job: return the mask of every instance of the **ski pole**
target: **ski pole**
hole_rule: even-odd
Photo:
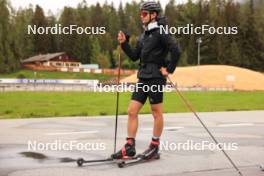
[[[114,153],[116,153],[116,149],[117,135],[118,120],[119,104],[119,92],[120,91],[116,90],[116,107],[115,122],[115,126],[114,141]],[[121,60],[121,50],[119,46],[118,51],[118,72],[117,81],[117,85],[119,85],[120,81],[120,76]]]
[[[180,97],[181,99],[188,108],[193,113],[204,128],[213,140],[214,141],[216,145],[220,147],[220,149],[232,165],[238,173],[240,176],[244,176],[243,175],[239,169],[230,157],[223,148],[222,146],[216,139],[204,123],[198,115],[196,111],[194,109],[190,103],[182,94],[177,87],[177,85],[172,82],[169,76],[168,75],[168,79],[171,84],[172,84],[175,89],[177,93]]]

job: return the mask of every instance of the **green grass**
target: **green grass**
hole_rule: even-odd
[[[86,73],[62,72],[58,72],[40,71],[35,71],[37,72],[36,77],[38,79],[97,79],[101,81],[109,80],[110,79],[116,77],[115,75],[101,74]],[[34,71],[30,70],[20,70],[20,71],[12,73],[6,74],[0,74],[0,78],[26,78],[31,79],[35,78]]]
[[[115,93],[107,93],[75,92],[70,92],[66,93],[58,92],[7,92],[3,93],[0,93],[0,118],[20,118],[43,117],[66,116],[81,116],[104,115],[111,115],[115,114]],[[201,112],[216,111],[227,111],[250,110],[264,110],[264,92],[182,92],[191,102],[196,110]],[[164,102],[164,112],[188,112],[188,110],[182,103],[177,95],[174,93],[165,93]],[[126,114],[127,107],[130,99],[131,93],[120,93],[120,114]],[[141,112],[142,113],[150,113],[150,107],[148,102]]]

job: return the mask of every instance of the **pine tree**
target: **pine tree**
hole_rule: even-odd
[[[127,30],[127,24],[128,26],[127,17],[125,15],[122,2],[121,0],[119,5],[118,12],[118,16],[120,20],[120,29],[123,30]]]
[[[33,35],[33,39],[34,49],[35,54],[43,54],[48,53],[49,49],[49,43],[50,45],[48,38],[47,39],[47,34],[41,34],[35,33],[37,34],[30,34]],[[39,6],[37,5],[35,9],[35,12],[32,21],[32,25],[35,25],[37,29],[39,27],[44,27],[44,28],[48,26],[48,23],[43,11],[43,9]]]
[[[76,40],[75,38],[74,44],[72,48],[73,52],[73,54],[81,63],[86,64],[90,63],[91,61],[91,50],[92,44],[91,39],[92,37],[88,35],[84,34],[78,34],[80,35],[76,35]],[[90,26],[90,12],[88,9],[86,1],[82,1],[78,6],[76,10],[76,24],[81,27],[86,28],[84,27]]]
[[[46,35],[48,42],[48,44],[47,49],[49,53],[53,53],[58,52],[58,35],[54,34],[50,34],[50,33]],[[51,27],[55,26],[56,23],[57,25],[56,17],[51,13],[53,12],[49,12],[49,14],[47,18],[48,26],[52,26]]]
[[[97,57],[97,63],[99,64],[100,68],[109,68],[110,67],[109,54],[108,53],[104,54],[106,53],[100,53]]]
[[[92,48],[91,59],[91,63],[94,64],[98,63],[98,57],[102,51],[101,52],[101,47],[97,38],[94,38],[93,42],[92,40]]]
[[[73,50],[74,47],[72,47],[76,44],[77,34],[75,33],[71,34],[63,34],[59,35],[59,50],[62,51],[66,52],[68,54],[73,57],[76,57]],[[70,25],[76,25],[76,11],[72,8],[68,7],[64,7],[64,8],[59,20],[59,24],[63,25],[61,26],[64,27],[70,27]]]
[[[263,35],[259,33],[257,27],[255,15],[255,9],[253,6],[253,1],[251,0],[249,2],[245,4],[241,18],[241,24],[240,29],[241,27],[241,33],[242,53],[242,59],[241,57],[243,67],[254,69],[259,69],[261,54],[260,55],[262,46],[261,37],[259,36]]]
[[[28,31],[28,25],[32,25],[32,20],[34,13],[32,8],[27,8],[29,9],[22,9],[17,12],[14,20],[16,33],[16,40],[18,44],[18,51],[16,52],[20,53],[20,58],[21,60],[25,59],[34,55],[33,35],[29,35],[27,29]]]
[[[14,28],[15,28],[13,23],[12,22],[12,18],[10,14],[10,10],[12,10],[12,9],[6,0],[0,0],[0,72],[3,73],[16,71],[20,66],[18,56],[19,58],[18,47],[16,41],[15,42],[16,37]]]

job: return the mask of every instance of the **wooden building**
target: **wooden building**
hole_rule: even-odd
[[[55,71],[63,69],[61,68],[66,68],[71,69],[80,68],[82,64],[80,64],[82,63],[75,60],[77,59],[72,58],[69,56],[64,52],[61,52],[57,53],[53,53],[49,54],[39,55],[34,56],[21,61],[22,64],[24,68],[35,70],[42,70]]]

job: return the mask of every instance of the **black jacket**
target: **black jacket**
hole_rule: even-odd
[[[160,28],[156,28],[146,31],[139,37],[136,45],[133,50],[128,43],[128,41],[124,42],[121,46],[126,55],[134,61],[140,60],[140,67],[138,73],[138,78],[144,79],[159,78],[164,78],[159,69],[162,67],[166,67],[169,73],[173,73],[175,69],[179,59],[180,55],[180,51],[178,46],[171,36],[168,34],[160,33]],[[169,51],[170,53],[170,59],[168,60],[166,59]]]

